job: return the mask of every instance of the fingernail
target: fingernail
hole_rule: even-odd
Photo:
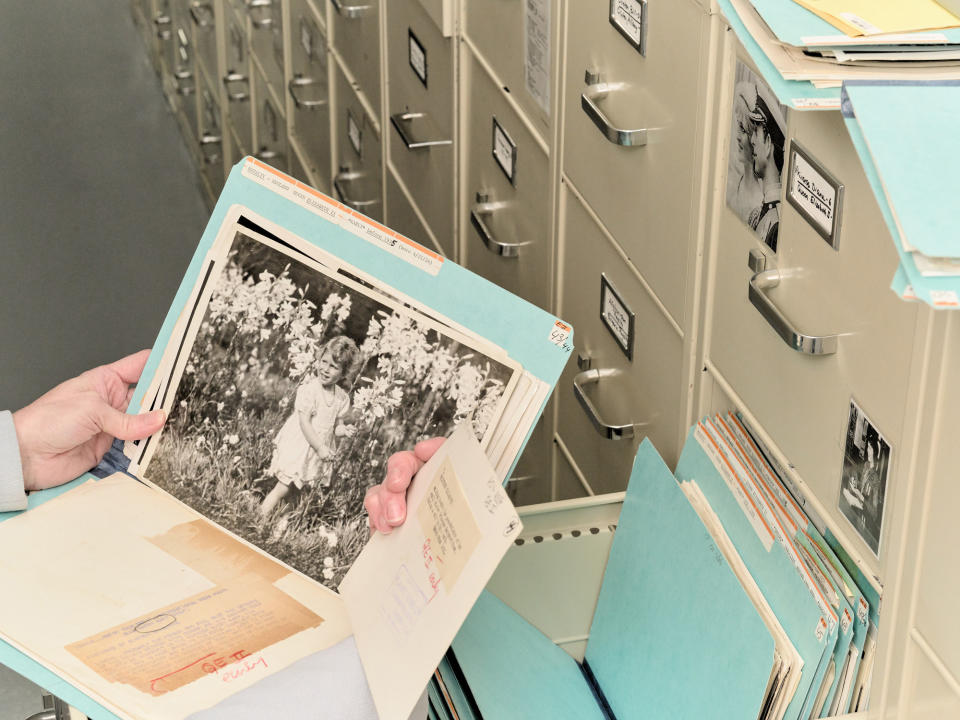
[[[402,504],[397,500],[390,500],[387,505],[387,519],[389,523],[396,524],[403,521],[404,514]]]
[[[165,410],[161,409],[157,409],[154,413],[162,424],[166,422],[167,418],[167,414]]]

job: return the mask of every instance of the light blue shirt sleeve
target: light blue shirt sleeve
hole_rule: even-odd
[[[8,411],[0,411],[0,512],[24,510],[27,506],[27,499],[24,489],[19,447],[15,428],[12,413]]]

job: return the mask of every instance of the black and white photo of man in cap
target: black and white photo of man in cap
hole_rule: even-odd
[[[769,87],[745,64],[738,62],[735,79],[726,196],[728,206],[763,242],[776,252],[779,228],[785,136],[785,107],[779,104]]]

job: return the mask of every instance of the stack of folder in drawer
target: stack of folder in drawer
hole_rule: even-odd
[[[431,684],[431,718],[617,718],[807,718],[841,714],[859,707],[870,664],[862,662],[871,624],[871,607],[843,562],[789,494],[738,416],[709,417],[692,428],[674,476],[647,439],[638,451],[601,586],[583,660],[578,662],[492,593],[482,594]],[[563,601],[550,596],[543,603]]]

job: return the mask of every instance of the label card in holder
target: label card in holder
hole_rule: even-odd
[[[635,329],[635,315],[616,290],[605,274],[601,273],[600,314],[601,319],[629,360],[632,360]]]
[[[647,19],[647,0],[610,0],[609,9],[609,21],[628,42],[645,57],[646,51]]]
[[[789,151],[789,168],[787,194],[788,201],[835,250],[839,250],[839,235],[844,187],[839,181],[804,149],[792,140]]]
[[[410,66],[416,75],[425,87],[427,86],[427,58],[426,51],[412,30],[408,28],[409,62]]]
[[[362,158],[362,137],[361,128],[359,123],[354,116],[350,108],[347,108],[347,132],[350,143],[357,155]]]
[[[516,184],[517,145],[502,127],[494,116],[492,120],[493,125],[492,136],[492,155],[510,182],[515,186]]]
[[[301,17],[300,22],[300,43],[308,60],[313,60],[313,30],[309,19],[305,17]]]

